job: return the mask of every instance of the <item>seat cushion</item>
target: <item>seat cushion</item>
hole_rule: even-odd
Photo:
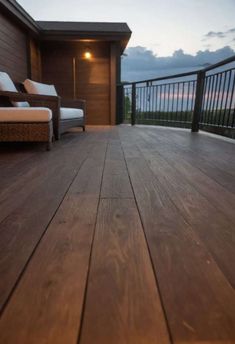
[[[54,86],[55,85],[49,85],[33,81],[29,79],[26,79],[23,84],[26,91],[30,94],[35,94],[52,96],[56,96],[58,95]]]
[[[84,115],[84,113],[82,109],[74,108],[63,108],[63,106],[60,110],[61,118],[62,120],[71,119],[83,119]]]
[[[0,89],[1,91],[18,92],[18,91],[15,86],[13,82],[7,73],[3,72],[0,72]],[[29,103],[27,102],[12,102],[12,105],[16,107],[29,107]]]
[[[18,122],[22,123],[26,122],[30,123],[35,122],[49,122],[52,118],[52,113],[50,109],[41,107],[34,108],[32,107],[25,107],[27,108],[19,107],[16,108],[12,107],[1,107],[0,110],[0,122]]]

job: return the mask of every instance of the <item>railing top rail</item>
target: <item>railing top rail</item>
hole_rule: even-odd
[[[227,64],[231,63],[235,61],[235,55],[232,56],[215,64],[209,66],[203,69],[204,72],[206,72],[217,68]]]
[[[118,84],[123,86],[127,85],[138,84],[145,83],[149,83],[157,81],[166,80],[177,78],[188,76],[195,75],[197,75],[200,70],[197,70],[193,71],[184,73],[176,74],[163,77],[156,78],[152,79],[143,80],[139,81],[129,82]]]
[[[150,83],[158,81],[173,79],[189,76],[193,75],[197,75],[202,72],[206,73],[207,72],[211,70],[215,69],[224,65],[231,63],[235,61],[235,55],[231,56],[231,57],[221,61],[215,64],[209,66],[205,68],[199,69],[193,71],[171,75],[166,76],[157,78],[143,80],[130,82],[125,82],[117,84],[117,86],[126,86],[130,85],[135,84],[135,85],[143,83]]]

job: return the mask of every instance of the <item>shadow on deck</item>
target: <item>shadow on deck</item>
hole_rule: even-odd
[[[191,133],[185,130],[151,127],[132,127],[123,125],[118,127],[91,128],[85,133],[69,133],[48,152],[35,145],[4,145],[0,150],[0,302],[2,313],[0,324],[0,343],[57,343],[105,344],[196,343],[235,343],[235,210],[235,174],[234,143],[203,133]]]

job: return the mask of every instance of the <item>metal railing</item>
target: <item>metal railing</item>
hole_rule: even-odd
[[[118,85],[118,103],[119,123],[124,122],[133,124],[146,124],[190,128],[194,131],[201,129],[211,131],[235,138],[235,56],[200,70],[158,78],[129,83],[123,83]]]
[[[202,108],[200,120],[200,124],[205,126],[206,125],[233,128],[235,124],[235,115],[234,110],[235,106],[235,94],[234,90],[235,86],[235,69],[233,68],[225,71],[206,76],[205,77],[205,83],[204,87]]]

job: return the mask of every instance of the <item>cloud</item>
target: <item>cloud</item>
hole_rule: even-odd
[[[205,44],[202,46],[208,49],[213,45],[210,44]]]
[[[213,64],[219,61],[234,55],[235,51],[231,47],[227,46],[224,47],[215,51],[205,50],[204,51],[200,50],[194,55],[187,54],[181,49],[175,51],[172,56],[163,57],[159,57],[152,52],[154,51],[141,46],[127,48],[126,53],[122,60],[122,81],[134,81],[141,80],[179,73],[199,69],[209,64]]]
[[[205,36],[204,34],[204,39],[217,38],[225,38],[226,36],[225,32],[219,32],[221,31],[217,32],[212,31],[208,32]]]
[[[202,41],[209,40],[207,39],[217,38],[221,39],[225,38],[229,35],[235,33],[235,28],[231,28],[231,29],[221,32],[223,31],[214,32],[216,31],[210,31],[206,34],[203,37]]]

